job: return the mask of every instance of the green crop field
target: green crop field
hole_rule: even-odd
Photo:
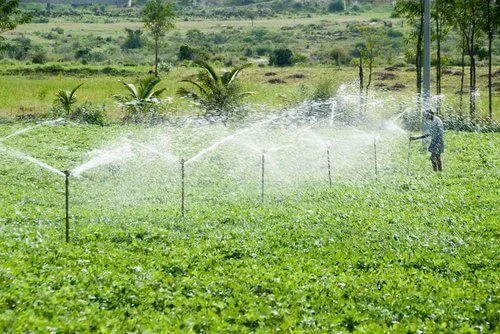
[[[216,125],[197,127],[86,126],[66,124],[41,126],[4,140],[0,145],[0,331],[5,332],[83,332],[94,331],[143,332],[269,332],[282,331],[331,332],[496,332],[499,321],[498,224],[498,134],[446,132],[445,171],[441,174],[431,173],[427,155],[416,142],[411,148],[411,169],[407,171],[406,135],[381,137],[378,143],[378,178],[372,170],[371,141],[360,141],[364,134],[355,131],[349,147],[360,152],[344,161],[340,146],[347,133],[334,133],[325,128],[314,133],[332,139],[333,184],[329,188],[323,162],[315,162],[323,153],[322,149],[268,156],[265,202],[260,201],[260,157],[248,151],[249,140],[227,142],[186,168],[186,215],[180,216],[180,168],[177,161],[166,161],[132,149],[134,157],[83,172],[81,177],[70,177],[70,243],[64,242],[64,178],[18,156],[12,150],[23,152],[58,169],[72,169],[94,155],[114,156],[112,147],[130,140],[153,143],[155,149],[186,157],[239,130]],[[34,124],[15,123],[0,125],[1,138]],[[294,139],[278,128],[267,140],[282,142]],[[260,136],[248,133],[253,144]],[[131,152],[119,151],[121,157]]]
[[[423,8],[401,0],[270,0],[123,0],[0,0],[0,165],[0,333],[500,333],[499,153],[500,83],[500,41],[492,1],[432,1],[431,34],[425,35]],[[443,172],[434,151],[431,165],[429,147],[439,147],[444,128]],[[150,25],[161,17],[163,28]],[[443,121],[433,119],[428,107]]]

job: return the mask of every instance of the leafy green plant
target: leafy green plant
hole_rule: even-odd
[[[142,30],[138,29],[135,30],[127,28],[126,27],[125,31],[127,35],[125,42],[121,45],[122,49],[137,49],[142,47],[143,43],[143,36],[142,38],[143,33]]]
[[[77,100],[76,97],[76,92],[83,84],[83,83],[78,85],[70,91],[64,90],[59,90],[56,94],[56,98],[54,102],[55,102],[58,107],[59,107],[65,112],[66,116],[70,116],[71,115],[71,111],[73,107]]]
[[[270,65],[283,66],[289,66],[293,65],[293,53],[290,49],[286,48],[279,48],[274,50],[270,57],[269,61]]]
[[[407,141],[402,140],[384,147],[382,179],[377,182],[367,179],[361,180],[336,168],[340,179],[330,188],[322,179],[303,188],[269,177],[269,190],[276,188],[265,203],[256,203],[258,181],[254,164],[245,164],[254,176],[247,180],[228,175],[231,165],[226,165],[232,149],[189,167],[189,211],[184,219],[177,219],[179,167],[139,157],[115,166],[97,168],[80,179],[71,179],[71,244],[64,243],[61,224],[64,178],[7,155],[0,146],[1,203],[0,208],[0,332],[50,331],[67,332],[159,332],[326,332],[393,333],[421,332],[492,333],[498,331],[498,213],[497,153],[500,137],[496,134],[446,131],[446,172],[439,176],[428,174],[428,155],[419,151],[419,145],[411,145],[412,183],[406,176]],[[70,124],[38,128],[3,144],[40,158],[57,168],[70,168],[86,161],[86,153],[133,132],[139,138],[159,138],[149,128],[113,125],[107,128]],[[209,144],[221,128],[214,125],[214,133],[203,131],[208,137],[185,131],[170,146],[177,157]],[[9,122],[0,125],[1,137],[25,127],[24,123]],[[302,160],[319,157],[304,150]],[[279,169],[295,162],[280,159]],[[368,162],[354,168],[366,172]],[[250,152],[247,159],[256,160]]]
[[[332,97],[332,96],[334,92],[333,82],[331,78],[327,77],[323,78],[321,78],[314,83],[313,89],[311,95],[311,99],[314,100],[326,100]]]
[[[121,81],[120,81],[127,90],[127,95],[116,95],[114,96],[119,102],[121,106],[125,107],[128,112],[128,115],[137,120],[137,116],[151,112],[153,107],[161,102],[160,96],[165,90],[165,88],[157,89],[156,86],[161,82],[160,78],[153,76],[148,76],[138,81],[138,85]]]
[[[0,0],[0,33],[10,30],[14,29],[17,25],[29,22],[32,16],[23,12],[18,8],[20,0]]]
[[[72,119],[77,120],[84,123],[97,125],[101,125],[101,126],[105,125],[106,120],[105,119],[105,109],[104,105],[100,106],[95,105],[89,102],[85,102],[82,106],[77,107],[73,114],[71,116]]]
[[[243,98],[251,94],[250,92],[242,92],[241,87],[237,84],[236,79],[243,69],[252,65],[250,63],[235,67],[228,71],[222,72],[222,74],[217,73],[213,66],[206,62],[197,60],[193,63],[201,69],[197,73],[180,81],[193,85],[195,90],[182,87],[178,89],[178,94],[189,99],[199,104],[205,111],[205,116],[223,116],[228,117],[235,116],[242,113],[235,107],[241,104]]]
[[[331,12],[339,12],[344,10],[344,6],[341,0],[333,0],[329,2],[328,7],[328,11]]]

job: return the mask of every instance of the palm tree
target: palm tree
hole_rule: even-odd
[[[78,85],[70,91],[63,90],[59,90],[56,94],[56,96],[55,103],[59,104],[59,105],[65,112],[68,117],[71,115],[72,106],[76,103],[76,92],[83,84],[83,83]]]
[[[190,99],[199,104],[206,112],[205,116],[231,116],[235,111],[234,107],[239,104],[244,97],[253,93],[249,92],[241,92],[241,87],[237,84],[235,80],[242,70],[252,65],[249,63],[234,68],[219,75],[211,65],[201,60],[195,60],[194,62],[200,69],[197,73],[180,81],[193,85],[194,91],[181,86],[178,90],[178,94],[182,96]]]
[[[137,86],[131,83],[127,83],[121,80],[119,81],[126,87],[128,94],[124,96],[122,95],[115,95],[114,97],[119,101],[121,105],[126,107],[131,114],[143,113],[150,110],[152,106],[161,102],[159,98],[161,94],[166,90],[163,88],[154,90],[157,85],[161,80],[160,78],[153,76],[148,76],[138,82]]]

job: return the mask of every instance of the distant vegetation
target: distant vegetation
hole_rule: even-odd
[[[133,81],[148,73],[165,75],[174,68],[190,68],[193,60],[205,62],[222,69],[253,63],[266,74],[266,67],[291,67],[296,66],[334,68],[351,68],[350,81],[359,80],[361,89],[406,89],[416,93],[420,91],[422,56],[422,46],[420,23],[421,8],[411,5],[417,2],[398,0],[395,7],[391,1],[362,1],[336,0],[312,2],[280,1],[197,1],[179,0],[171,3],[163,31],[156,35],[145,20],[144,1],[131,1],[131,8],[128,1],[76,2],[70,5],[56,1],[40,2],[26,1],[21,4],[21,12],[30,16],[33,24],[21,25],[14,30],[3,32],[4,39],[0,40],[0,73],[6,75],[37,75],[66,74],[82,76],[103,75],[128,76]],[[432,59],[438,95],[442,93],[442,79],[445,74],[460,76],[460,84],[447,88],[448,92],[460,97],[459,111],[468,107],[471,119],[476,117],[475,78],[476,68],[486,67],[491,58],[492,67],[500,65],[499,55],[488,51],[500,48],[500,40],[494,38],[490,49],[489,27],[498,28],[498,19],[492,20],[488,27],[486,18],[489,9],[478,3],[476,18],[474,49],[469,49],[463,39],[467,26],[458,24],[458,16],[449,15],[462,2],[455,0],[456,6],[440,0],[433,9],[433,27],[438,22],[440,27],[434,37]],[[403,69],[410,72],[414,82],[409,83],[406,75],[390,85],[375,80],[376,68]],[[267,78],[266,83],[285,84],[286,78]],[[490,79],[499,74],[494,67],[488,75]],[[395,78],[390,72],[379,80]],[[500,17],[493,9],[491,18]],[[484,79],[478,78],[479,84],[484,86]],[[498,90],[498,85],[490,84],[491,88]],[[472,8],[463,7],[464,14]],[[494,112],[489,106],[491,119]]]

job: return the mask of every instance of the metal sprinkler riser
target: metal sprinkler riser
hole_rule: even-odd
[[[66,242],[69,242],[69,182],[70,172],[66,170],[63,172],[65,176],[65,238]]]

